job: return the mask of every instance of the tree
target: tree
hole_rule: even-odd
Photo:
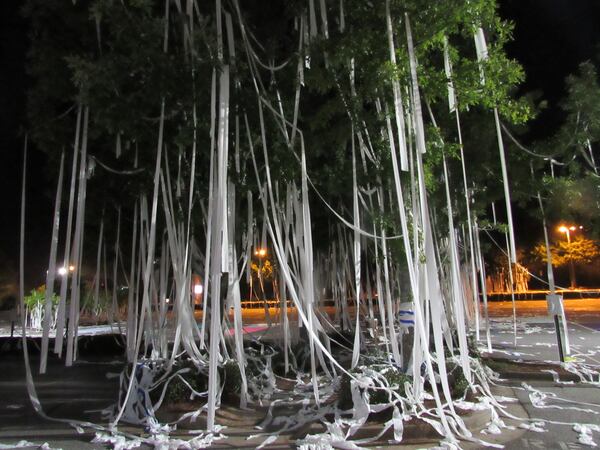
[[[566,220],[584,224],[596,236],[599,224],[598,220],[600,209],[600,179],[596,159],[597,147],[600,143],[600,85],[596,67],[590,62],[584,62],[579,67],[579,71],[566,78],[567,94],[560,104],[564,119],[560,126],[545,138],[532,143],[533,155],[532,162],[537,174],[535,182],[545,201],[545,208],[548,220],[557,222]]]
[[[546,185],[547,215],[549,221],[556,222],[566,221],[571,223],[584,224],[594,238],[598,238],[600,230],[598,229],[600,213],[600,179],[590,172],[582,176],[561,176],[554,179],[548,177],[544,180]]]
[[[33,23],[31,72],[36,81],[29,108],[32,123],[46,124],[35,129],[33,140],[54,156],[69,146],[77,111],[85,110],[88,160],[84,160],[78,186],[77,231],[73,249],[81,249],[84,194],[98,202],[86,210],[102,211],[104,206],[120,205],[124,217],[138,214],[139,246],[132,249],[130,286],[136,285],[137,305],[130,289],[128,319],[140,310],[139,322],[127,320],[128,359],[134,363],[143,338],[153,358],[164,358],[170,369],[174,355],[189,354],[195,365],[209,369],[207,427],[213,431],[222,356],[234,354],[241,374],[245,371],[238,272],[250,263],[262,223],[261,245],[269,241],[275,250],[277,271],[307,333],[315,400],[319,401],[318,367],[333,375],[327,367],[329,338],[315,311],[327,287],[336,287],[336,302],[347,317],[348,296],[357,303],[352,362],[356,367],[365,335],[360,332],[362,275],[369,272],[378,290],[377,303],[383,329],[388,331],[394,361],[402,365],[395,314],[399,301],[421,302],[432,327],[420,322],[414,339],[442,418],[443,403],[450,402],[445,367],[443,325],[466,323],[465,293],[461,291],[456,227],[449,216],[454,196],[462,199],[463,183],[454,183],[447,197],[443,177],[447,157],[455,161],[460,151],[456,118],[448,109],[448,84],[453,81],[459,114],[464,116],[469,138],[478,134],[478,119],[492,125],[499,112],[506,121],[518,123],[529,117],[527,106],[511,94],[524,75],[518,64],[505,56],[504,45],[510,38],[511,25],[498,18],[495,0],[451,0],[439,3],[416,0],[318,2],[299,0],[270,2],[267,9],[261,0],[204,2],[159,0],[82,0],[73,8],[68,2],[29,0],[27,9]],[[470,181],[480,185],[475,198],[484,205],[497,193],[480,187],[500,178],[493,136],[480,147],[467,141]],[[200,332],[190,307],[190,277],[204,268],[205,297],[212,304],[210,317],[204,313]],[[234,302],[235,344],[220,338],[220,306],[226,295]],[[173,348],[169,348],[163,300],[173,292],[178,332]],[[457,344],[465,377],[471,380],[466,333],[461,326]],[[395,141],[406,151],[406,172],[397,171]],[[322,200],[354,221],[354,231],[322,204]],[[71,326],[67,343],[67,363],[75,352],[76,338]],[[487,57],[476,51],[474,34],[481,51],[483,35],[487,36]],[[74,317],[78,298],[74,283],[70,314]],[[113,220],[104,229],[106,239],[115,232]],[[415,376],[415,392],[421,392],[423,377]],[[59,27],[81,39],[64,39]],[[55,117],[59,101],[69,112]],[[284,354],[288,352],[290,332],[284,333]],[[408,287],[397,283],[408,270]],[[361,237],[356,227],[378,235]],[[444,385],[442,402],[435,379]],[[208,325],[211,331],[207,348],[204,337]],[[387,246],[386,233],[398,242]],[[435,356],[424,350],[434,345]],[[453,76],[445,69],[452,62]]]
[[[402,233],[398,208],[418,210],[421,199],[415,183],[417,168],[395,177],[390,143],[398,140],[401,128],[414,155],[417,102],[422,111],[426,138],[423,173],[431,212],[445,216],[448,212],[443,180],[443,161],[449,159],[452,195],[459,200],[454,216],[456,226],[467,221],[456,115],[449,111],[448,82],[452,81],[464,130],[464,148],[474,214],[482,216],[492,201],[503,197],[493,113],[496,109],[507,123],[523,123],[529,116],[528,104],[512,95],[525,74],[517,62],[507,57],[504,47],[511,38],[512,25],[498,17],[495,0],[457,0],[433,2],[389,0],[389,17],[395,49],[392,59],[385,34],[388,2],[345,1],[342,12],[337,2],[324,2],[323,19],[315,24],[304,0],[271,2],[268,9],[259,1],[222,1],[226,30],[219,29],[212,4],[200,3],[185,11],[180,2],[147,0],[86,0],[71,4],[59,1],[27,0],[26,12],[32,23],[30,70],[35,85],[30,93],[29,118],[33,126],[32,140],[55,159],[64,147],[70,150],[78,106],[89,109],[88,151],[94,171],[88,170],[86,221],[97,224],[102,211],[106,211],[104,235],[107,242],[116,235],[116,204],[130,227],[135,205],[146,204],[153,180],[161,105],[165,106],[161,190],[172,189],[175,195],[168,201],[176,222],[173,230],[184,226],[191,197],[190,225],[195,243],[204,249],[208,234],[207,211],[211,197],[210,170],[216,142],[212,90],[227,65],[231,78],[228,117],[230,150],[227,163],[231,182],[237,191],[235,241],[241,252],[242,231],[253,226],[243,222],[250,207],[244,201],[246,192],[254,193],[254,213],[264,221],[250,149],[253,145],[259,174],[268,166],[280,206],[287,187],[297,185],[300,175],[298,134],[277,115],[279,111],[302,132],[310,181],[330,205],[347,217],[353,209],[352,142],[358,159],[357,191],[380,188],[383,195],[360,216],[364,229],[382,229],[391,236]],[[312,207],[310,226],[316,253],[328,258],[334,241],[347,239],[349,233],[327,207]],[[405,243],[389,244],[394,271],[407,272]],[[528,187],[521,174],[529,169],[515,152],[513,185],[525,193]],[[481,29],[487,40],[487,57],[478,61],[474,36]],[[442,216],[435,221],[436,237],[454,233]],[[407,186],[403,206],[394,197],[396,177]],[[415,56],[412,68],[407,36],[410,22]],[[415,236],[425,223],[408,214]],[[165,213],[157,222],[159,237],[165,229]],[[374,251],[365,251],[367,264],[374,265]],[[321,200],[310,190],[311,204],[322,206]],[[444,55],[446,50],[453,74],[447,75]],[[417,90],[412,70],[416,71],[420,100],[412,92]],[[191,174],[195,173],[194,192],[189,192]],[[262,142],[269,153],[268,162],[262,152]],[[94,252],[94,239],[84,240]],[[114,175],[106,167],[126,173]],[[203,266],[206,255],[196,259]],[[221,31],[224,43],[217,42]]]
[[[577,286],[574,264],[589,264],[600,256],[600,250],[597,241],[580,236],[574,239],[562,240],[550,247],[552,260],[552,264],[557,267],[568,265],[569,269],[570,282],[572,289]],[[541,243],[534,248],[534,255],[544,262],[547,262],[547,252],[545,244]]]
[[[514,152],[521,155],[521,162],[511,167],[512,178],[516,180],[520,187],[512,190],[521,193],[520,202],[527,215],[532,216],[539,222],[544,218],[547,223],[559,223],[565,221],[572,223],[583,224],[593,240],[600,237],[600,179],[597,164],[597,148],[600,142],[600,85],[596,63],[588,61],[581,64],[576,72],[568,76],[565,81],[566,93],[558,105],[556,114],[558,121],[550,127],[544,122],[531,123],[524,127],[516,127],[511,131],[506,127],[506,136],[513,145]],[[540,97],[538,93],[530,93],[528,96],[534,109],[542,112],[547,106],[547,101]],[[524,146],[513,135],[518,133],[524,141],[536,137],[530,145]],[[546,125],[541,134],[539,129],[541,124]],[[535,240],[528,245],[535,246]],[[537,254],[539,249],[532,253]]]
[[[35,84],[28,98],[33,141],[56,159],[61,150],[71,145],[77,102],[90,106],[90,151],[94,158],[116,169],[132,169],[135,159],[142,172],[128,177],[105,176],[100,184],[91,182],[88,195],[94,204],[92,210],[101,211],[114,197],[120,203],[131,202],[151,179],[152,158],[161,97],[167,104],[165,138],[171,159],[183,158],[182,176],[189,175],[194,125],[192,118],[193,104],[210,104],[210,71],[219,66],[210,5],[200,5],[198,22],[191,30],[186,29],[187,13],[170,7],[167,52],[164,51],[165,29],[163,3],[149,0],[122,3],[108,0],[81,1],[73,5],[58,1],[29,0],[25,10],[32,23],[32,42],[28,67]],[[447,114],[447,81],[441,56],[447,36],[459,108],[465,115],[466,130],[474,119],[473,133],[467,132],[466,156],[483,166],[469,175],[475,184],[484,179],[489,184],[489,173],[498,173],[496,152],[482,152],[477,137],[484,119],[493,133],[493,120],[485,111],[496,105],[508,121],[522,123],[528,116],[526,104],[512,98],[513,87],[524,78],[521,67],[505,55],[504,46],[511,38],[512,24],[499,19],[493,0],[453,1],[424,6],[418,1],[390,3],[399,42],[404,34],[403,13],[409,13],[413,24],[421,87],[439,122],[439,131],[429,128],[432,139],[426,164],[432,194],[439,185],[442,153],[457,158],[456,132],[453,116]],[[380,27],[386,22],[384,4],[373,5],[351,0],[345,7],[345,31],[340,33],[333,6],[329,7],[332,16],[328,39],[318,34],[297,57],[310,59],[310,67],[305,68],[298,126],[305,132],[310,153],[309,170],[316,185],[344,204],[348,205],[350,130],[351,121],[365,124],[381,166],[364,174],[369,179],[389,175],[391,168],[385,137],[379,133],[384,123],[383,114],[374,114],[376,99],[392,104],[390,80],[396,78],[404,85],[411,83],[406,46],[397,44],[398,65],[392,67]],[[261,56],[267,61],[283,61],[296,51],[297,20],[306,5],[300,1],[275,3],[266,12],[259,2],[245,2],[240,14],[259,42],[265,42]],[[236,79],[235,110],[247,112],[253,126],[258,126],[250,68],[243,58],[234,59],[232,69]],[[270,163],[277,178],[294,178],[297,165],[274,122],[268,120],[266,133],[274,149]],[[275,104],[280,91],[284,111],[293,111],[297,63],[284,67],[277,83],[266,86],[268,98]],[[198,108],[197,133],[199,152],[196,164],[199,174],[208,164],[210,110]],[[489,41],[489,58],[480,64],[476,61],[473,40],[474,26],[483,26]],[[502,189],[477,191],[481,204],[488,204],[488,194],[498,198]],[[238,55],[244,50],[236,33],[235,49]],[[350,60],[354,65],[354,86],[349,81]],[[480,68],[486,72],[485,83],[481,85]],[[258,74],[267,77],[270,71],[259,68]],[[122,147],[122,157],[116,158],[116,146]],[[252,189],[253,176],[244,179]],[[496,145],[492,135],[485,145]],[[203,197],[205,184],[197,183]],[[105,172],[97,163],[95,171]],[[241,160],[250,163],[246,153]]]

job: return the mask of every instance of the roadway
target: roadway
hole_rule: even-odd
[[[587,299],[575,299],[563,301],[566,316],[568,321],[586,326],[600,331],[600,298],[589,298]],[[515,302],[517,317],[522,318],[538,318],[547,316],[547,308],[545,300],[520,300]],[[512,316],[512,301],[488,302],[488,310],[491,318],[500,318]]]

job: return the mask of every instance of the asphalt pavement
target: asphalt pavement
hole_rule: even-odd
[[[46,442],[50,443],[51,448],[74,449],[106,448],[90,443],[95,434],[87,429],[82,433],[67,422],[60,421],[60,419],[74,419],[96,423],[106,423],[102,416],[102,410],[114,404],[118,391],[118,379],[110,375],[120,372],[124,361],[109,357],[86,358],[75,362],[72,368],[64,367],[64,363],[56,358],[50,358],[47,373],[43,375],[36,374],[40,358],[36,355],[32,355],[31,360],[35,388],[45,413],[58,421],[52,421],[41,418],[34,410],[28,396],[25,380],[25,370],[22,353],[1,354],[2,361],[0,365],[0,445],[14,445],[22,441],[36,444],[35,449]]]

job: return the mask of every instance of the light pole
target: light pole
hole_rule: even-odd
[[[266,296],[264,290],[264,286],[262,276],[263,266],[263,262],[266,256],[267,256],[267,252],[266,248],[259,248],[255,250],[254,255],[258,258],[257,275],[258,280],[261,291],[264,298],[264,304],[266,313],[268,314],[266,303]]]
[[[266,248],[262,247],[255,250],[254,254],[258,259],[257,273],[257,277],[259,284],[260,292],[263,298],[263,306],[266,320],[268,325],[271,326],[271,317],[269,311],[269,307],[267,297],[265,290],[263,275],[263,271],[265,266],[265,261],[267,257],[268,253]],[[252,294],[252,278],[251,276],[250,284],[251,296]],[[257,296],[257,300],[259,300],[258,295]]]
[[[571,241],[570,236],[571,232],[575,232],[579,228],[580,230],[584,228],[581,226],[577,227],[572,225],[571,226],[561,225],[558,229],[559,232],[566,234],[567,241],[568,245],[569,257],[569,267],[570,285],[571,289],[576,288],[576,280],[574,264],[570,254],[571,249],[570,247]]]

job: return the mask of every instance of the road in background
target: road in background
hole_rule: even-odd
[[[587,299],[571,299],[563,301],[566,316],[569,322],[579,323],[600,331],[600,298],[589,298]],[[520,300],[515,302],[517,316],[521,318],[534,317],[548,317],[546,302],[545,300]],[[499,301],[497,302],[488,302],[488,308],[490,317],[508,317],[512,316],[512,301]]]

